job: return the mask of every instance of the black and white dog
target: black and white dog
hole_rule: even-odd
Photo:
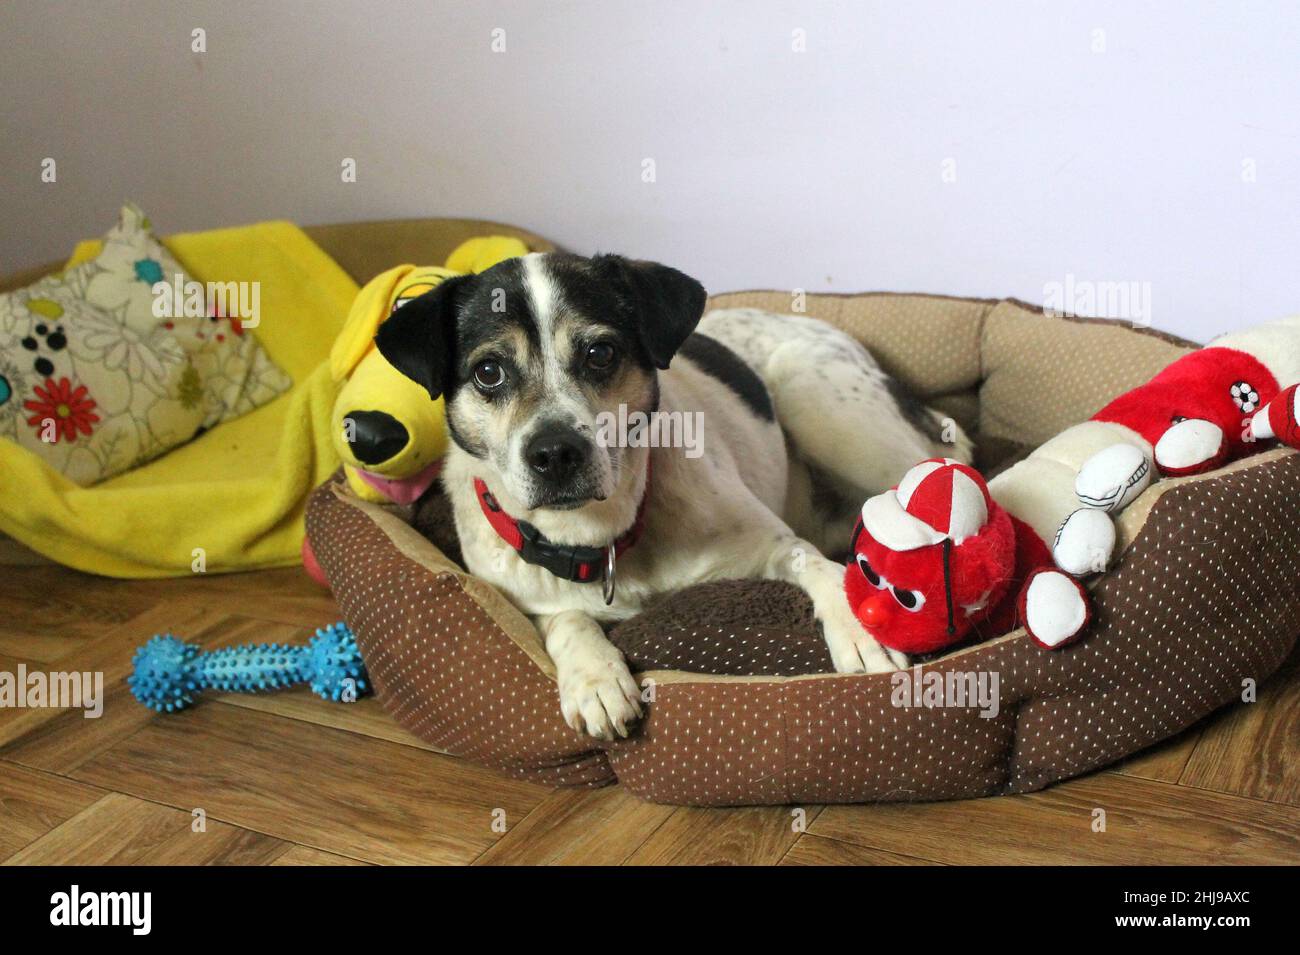
[[[755,576],[789,581],[808,593],[838,672],[880,672],[906,665],[906,659],[880,648],[859,625],[842,591],[843,566],[822,555],[845,548],[862,500],[890,487],[917,461],[938,455],[969,461],[971,444],[955,425],[907,395],[854,339],[815,319],[738,308],[702,314],[707,294],[699,282],[672,268],[610,255],[587,258],[553,252],[508,260],[480,274],[456,277],[398,309],[379,329],[376,346],[390,363],[444,402],[452,443],[443,472],[467,569],[496,586],[535,620],[556,667],[561,710],[568,724],[602,740],[624,735],[641,713],[639,688],[600,625],[635,615],[649,597],[709,580]],[[663,435],[693,441],[690,447],[664,447]],[[635,422],[611,437],[610,422]]]

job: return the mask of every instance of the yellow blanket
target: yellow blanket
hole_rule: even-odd
[[[334,389],[327,358],[358,288],[349,276],[296,226],[283,221],[172,237],[164,243],[190,274],[200,281],[260,281],[261,319],[255,333],[268,354],[294,381],[293,389],[254,411],[218,427],[143,466],[88,488],[74,485],[28,451],[0,438],[0,530],[46,557],[81,570],[118,577],[162,577],[291,565],[299,562],[306,495],[340,465],[328,432]],[[74,254],[74,262],[93,256],[96,243],[83,243]]]

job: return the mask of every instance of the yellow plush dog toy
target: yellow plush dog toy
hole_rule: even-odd
[[[503,260],[526,254],[528,250],[522,241],[501,235],[470,239],[453,251],[444,267],[403,265],[382,273],[361,288],[330,354],[331,375],[341,385],[332,410],[331,426],[349,487],[359,498],[378,503],[411,504],[421,496],[438,476],[448,439],[442,399],[430,403],[427,391],[392,367],[373,345],[379,325],[397,308],[454,275],[480,272]]]

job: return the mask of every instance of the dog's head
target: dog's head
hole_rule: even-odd
[[[607,255],[589,258],[552,252],[508,260],[480,274],[455,277],[398,309],[380,328],[375,343],[388,362],[427,390],[431,400],[444,397],[450,434],[457,446],[482,462],[483,477],[529,508],[572,509],[609,497],[619,485],[627,455],[622,443],[599,440],[600,422],[612,414],[655,411],[658,401],[657,369],[664,369],[700,320],[706,296],[701,283],[668,266]]]

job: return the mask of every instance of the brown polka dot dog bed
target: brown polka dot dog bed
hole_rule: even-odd
[[[400,724],[439,749],[545,784],[597,786],[618,781],[647,800],[698,805],[948,799],[1030,791],[1114,761],[1173,734],[1242,694],[1244,680],[1263,681],[1285,659],[1300,632],[1300,525],[1293,519],[1300,494],[1300,454],[1274,449],[1202,476],[1160,481],[1124,512],[1118,522],[1123,558],[1095,588],[1096,620],[1086,640],[1056,652],[1043,651],[1021,631],[925,661],[906,675],[834,675],[802,594],[784,584],[749,580],[707,584],[666,596],[610,633],[654,694],[646,717],[631,739],[597,743],[567,727],[560,716],[554,669],[529,621],[494,589],[461,569],[445,498],[428,496],[414,514],[361,503],[337,483],[317,489],[308,512],[308,535],[365,657],[380,699]],[[808,312],[848,330],[871,348],[886,369],[958,419],[981,442],[981,466],[990,474],[1180,356],[1190,344],[1116,323],[1049,318],[1018,303],[897,295],[809,296]],[[758,292],[716,296],[711,305],[789,309],[788,295]],[[970,690],[966,706],[930,706],[937,680],[947,691]]]

